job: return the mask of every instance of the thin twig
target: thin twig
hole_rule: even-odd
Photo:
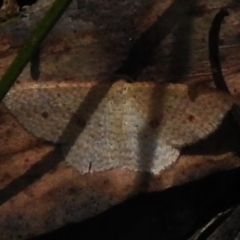
[[[229,15],[226,9],[221,9],[216,15],[213,21],[211,28],[209,32],[209,58],[211,66],[212,73],[213,79],[215,84],[218,89],[226,92],[229,94],[231,94],[224,79],[222,72],[220,60],[219,55],[219,35],[221,24],[224,18],[224,17]],[[239,123],[240,121],[240,109],[238,105],[234,104],[233,105],[230,113],[233,117],[233,118],[236,122],[239,129],[240,129]]]
[[[224,17],[229,15],[227,10],[225,9],[220,9],[220,10],[216,15],[212,23],[212,25],[209,32],[209,40],[208,44],[209,50],[209,58],[211,66],[212,74],[214,82],[217,88],[223,91],[230,93],[230,92],[227,86],[222,73],[221,64],[219,56],[219,34],[221,25],[224,18]]]

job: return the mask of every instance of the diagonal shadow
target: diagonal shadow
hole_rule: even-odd
[[[194,4],[198,1],[196,0],[192,1],[191,0],[191,4],[187,10],[186,8],[186,13],[182,17],[179,24],[178,25],[174,32],[174,41],[172,46],[169,72],[168,76],[166,76],[167,82],[173,82],[171,83],[181,82],[183,81],[185,76],[187,75],[189,71],[190,51],[190,40],[192,29],[192,21],[194,16],[192,15],[191,10],[194,6]]]
[[[189,13],[194,6],[197,0],[190,1],[184,0],[175,0],[163,13],[151,27],[148,28],[134,44],[126,60],[122,65],[115,73],[121,75],[125,75],[129,77],[134,80],[138,79],[137,78],[146,67],[151,64],[152,59],[155,54],[156,49],[163,40],[178,26],[179,31],[176,35],[173,51],[174,58],[176,58],[176,50],[178,51],[184,47],[188,49],[188,51],[184,53],[184,57],[180,56],[177,59],[181,58],[180,61],[185,63],[185,56],[188,62],[189,46],[189,36],[192,22],[191,21],[192,16]],[[176,60],[173,58],[171,70],[176,66]]]
[[[192,26],[192,21],[193,15],[189,14],[196,4],[197,0],[189,2],[190,1],[178,0],[180,1],[175,1],[173,5],[167,10],[173,18],[172,23],[171,21],[172,26],[167,26],[172,30],[176,28],[175,40],[173,44],[172,53],[172,60],[170,63],[170,74],[168,75],[167,82],[174,82],[178,81],[184,77],[187,72],[187,68],[189,60],[190,50],[190,37]],[[149,110],[147,119],[149,120],[139,133],[138,140],[139,138],[139,169],[146,165],[146,160],[148,163],[147,169],[151,169],[153,159],[156,149],[157,145],[157,141],[159,134],[156,130],[152,132],[152,141],[150,145],[144,140],[144,136],[148,135],[149,129],[149,123],[156,122],[159,126],[161,123],[161,113],[159,109],[163,109],[160,105],[164,100],[164,94],[161,96],[159,96],[160,86],[156,84],[156,86],[151,94],[151,100],[148,107]],[[139,174],[138,181],[141,186],[143,190],[147,189],[149,181],[150,174],[143,173]],[[171,76],[171,71],[179,66],[179,61],[181,61],[181,66],[178,73],[179,79],[173,79]],[[163,35],[157,39],[159,40],[163,40]],[[181,52],[185,52],[185,55],[178,54]],[[164,18],[162,22],[166,24],[166,20]],[[161,29],[157,29],[158,32],[162,32]],[[156,26],[161,26],[160,24],[156,24]],[[166,36],[166,32],[164,32],[164,36]],[[162,20],[160,16],[159,21]],[[164,17],[165,13],[161,16]]]
[[[17,178],[12,181],[2,189],[0,191],[0,205],[4,204],[6,202],[10,199],[18,194],[26,188],[42,177],[44,174],[50,171],[53,171],[56,167],[62,160],[62,157],[58,150],[54,150],[50,152],[45,156],[40,161],[36,163],[28,170],[23,174]],[[42,146],[37,146],[40,147]]]
[[[60,162],[64,160],[60,150],[61,146],[60,145],[55,148],[55,150],[49,153],[45,156],[22,175],[8,184],[7,186],[0,190],[0,205],[1,205],[19,193],[27,187],[39,179],[48,172],[53,170]],[[89,114],[85,120],[88,121],[99,105],[111,87],[113,83],[104,84],[100,82],[93,86],[90,90],[84,100],[80,105],[75,115],[74,114],[60,137],[61,138],[65,139],[65,137],[69,132],[73,133],[70,142],[71,143],[65,150],[67,154],[71,147],[75,142],[84,129],[84,125],[80,128],[78,132],[72,130],[73,124],[76,120],[76,115],[81,116],[85,113],[87,107]],[[95,102],[92,101],[93,97],[95,97]],[[98,90],[101,88],[101,91]]]

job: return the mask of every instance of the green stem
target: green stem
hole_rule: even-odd
[[[30,37],[24,46],[20,48],[18,54],[10,66],[4,74],[0,82],[0,103],[23,70],[26,65],[34,54],[39,48],[39,47],[47,35],[61,16],[64,12],[72,0],[56,0],[48,11],[43,19],[39,24]]]

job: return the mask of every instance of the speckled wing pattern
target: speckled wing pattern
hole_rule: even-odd
[[[201,85],[172,84],[162,83],[153,83],[135,83],[128,92],[128,98],[135,98],[136,111],[142,113],[142,117],[145,122],[154,123],[155,127],[158,132],[158,136],[171,146],[178,148],[194,143],[201,139],[205,138],[216,130],[221,123],[223,118],[232,107],[235,101],[232,97],[218,90]]]
[[[136,171],[148,171],[157,173],[177,160],[181,147],[188,145],[206,137],[217,129],[226,113],[232,106],[234,102],[231,97],[214,89],[180,84],[148,83],[134,83],[130,84],[123,81],[118,81],[112,85],[108,84],[85,84],[73,82],[67,82],[22,83],[13,87],[3,101],[20,123],[30,132],[36,136],[53,142],[62,144],[66,160],[69,164],[82,173],[100,171],[115,168],[121,168]]]

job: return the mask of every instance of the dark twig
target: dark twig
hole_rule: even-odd
[[[210,61],[213,78],[215,84],[218,89],[226,92],[230,94],[231,94],[224,79],[222,72],[220,60],[219,55],[219,35],[221,24],[224,18],[224,17],[229,15],[227,10],[225,9],[220,9],[220,11],[216,14],[209,32],[209,59]],[[240,123],[240,109],[238,105],[234,104],[233,104],[230,115],[231,113],[233,117],[233,118],[236,122],[239,129],[240,131],[239,121]]]
[[[219,35],[221,24],[225,16],[229,15],[227,9],[221,9],[216,15],[214,19],[211,27],[209,33],[209,58],[214,82],[217,88],[230,94],[231,94],[224,79],[222,72],[220,60],[219,55]],[[239,224],[240,208],[240,204],[228,219],[223,222],[223,224],[215,230],[213,234],[208,238],[209,240],[220,239],[237,239],[239,232],[240,228]],[[230,112],[236,122],[239,129],[240,109],[238,105],[234,104]]]
[[[212,23],[212,25],[209,32],[209,46],[208,44],[209,50],[209,58],[211,66],[212,73],[214,82],[217,88],[223,91],[230,93],[230,92],[227,86],[222,73],[221,64],[219,56],[219,35],[221,24],[224,18],[224,17],[229,15],[227,10],[225,9],[220,9],[220,10],[216,15]]]

